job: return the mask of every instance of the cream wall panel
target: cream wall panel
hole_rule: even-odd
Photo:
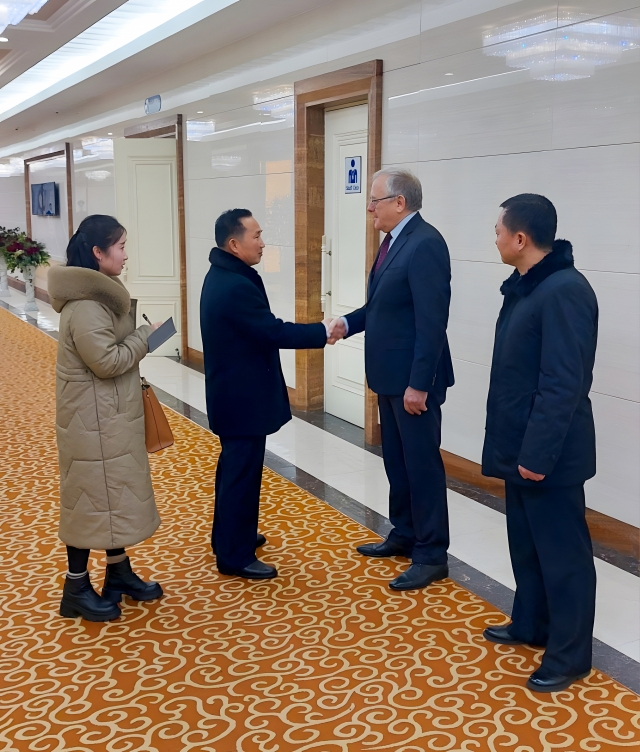
[[[266,245],[262,261],[256,268],[261,275],[263,279],[273,313],[280,318],[286,321],[295,321],[295,251],[294,246],[284,246]]]
[[[447,392],[447,399],[443,407],[442,434],[442,448],[477,463],[481,462],[486,414],[486,400],[488,392],[490,371],[489,367],[454,358],[453,363],[456,384]]]
[[[558,236],[568,238],[574,245],[577,266],[581,269],[639,274],[640,267],[640,143],[603,147],[560,150],[553,152],[548,195],[553,200],[558,212]]]
[[[234,208],[247,208],[253,213],[263,229],[265,244],[272,244],[294,246],[294,236],[293,180],[291,173],[273,173],[275,174],[200,180],[191,182],[189,193],[191,205],[189,215],[191,236],[214,240],[215,219],[224,211]]]
[[[19,227],[24,230],[26,229],[26,219],[24,185],[24,175],[7,177],[0,177],[0,225],[9,228]]]
[[[292,388],[296,388],[295,357],[295,350],[281,350],[280,355],[283,374],[286,385]]]
[[[459,261],[453,260],[452,265],[452,293],[448,333],[452,354],[454,358],[490,367],[492,355],[496,320],[504,298],[500,292],[501,283],[510,275],[512,269],[499,263],[487,263]]]
[[[172,163],[162,164],[135,164],[135,197],[136,209],[135,214],[139,230],[137,247],[139,276],[152,278],[163,277],[171,278],[175,276],[174,249],[176,237],[175,217],[177,216],[173,198],[175,177]]]
[[[214,122],[217,133],[198,140],[189,140],[186,147],[189,179],[195,179],[264,174],[268,172],[292,172],[293,166],[293,98],[289,97],[262,104],[264,108],[273,110],[273,120],[257,106],[199,118],[203,122]],[[287,111],[287,117],[279,117],[277,113],[281,108]],[[197,126],[187,124],[188,132]]]
[[[215,243],[207,239],[189,237],[187,245],[187,253],[188,325],[188,341],[189,347],[202,352],[202,340],[200,326],[200,299],[203,282],[210,266],[209,259],[210,250]]]
[[[587,505],[591,508],[636,526],[640,526],[640,464],[637,459],[640,455],[640,404],[595,393],[591,395],[596,427],[597,451],[597,475],[586,485]]]
[[[421,47],[420,33],[421,29],[421,0],[396,0],[392,4],[385,0],[371,0],[367,2],[346,2],[335,1],[317,8],[315,12],[315,22],[310,29],[310,38],[307,44],[290,47],[288,51],[293,61],[297,56],[300,63],[306,62],[310,65],[326,62],[330,64],[329,69],[337,67],[331,63],[339,62],[341,68],[371,60],[374,49],[376,58],[382,59],[385,72],[415,64],[420,61]],[[325,27],[327,32],[322,34],[317,33],[320,27]],[[319,71],[314,71],[311,75],[316,75]],[[300,69],[307,66],[299,65]]]
[[[419,149],[419,105],[408,101],[400,106],[399,101],[393,97],[402,97],[415,89],[416,84],[408,73],[414,68],[388,72],[384,74],[382,132],[383,136],[382,147],[382,163],[386,165],[392,164],[417,162]]]
[[[552,147],[558,149],[572,149],[577,147],[637,142],[640,138],[640,50],[631,50],[622,54],[619,64],[599,67],[592,77],[571,81],[554,83],[553,120],[553,132]],[[634,21],[640,27],[640,9],[632,13],[605,18],[604,22],[622,23],[631,15],[635,16]]]
[[[74,184],[73,189],[74,231],[78,227],[81,221],[89,215],[96,214],[116,215],[115,170],[113,158],[108,159],[97,159],[89,161],[74,161]]]
[[[421,61],[427,61],[481,48],[483,43],[482,32],[487,29],[507,25],[513,26],[515,35],[519,26],[525,28],[523,22],[544,15],[557,16],[557,3],[553,2],[533,0],[460,0],[442,3],[437,0],[423,0],[423,8],[421,22]]]
[[[246,208],[251,210],[262,225],[264,221],[266,175],[253,175],[241,177],[232,177],[191,181],[189,187],[190,207],[189,216],[190,220],[189,233],[192,237],[197,237],[214,241],[215,220],[224,211],[234,208]]]
[[[640,401],[640,276],[636,274],[620,274],[597,272],[584,272],[598,296],[599,312],[599,336],[593,387],[594,391],[626,400]]]
[[[640,235],[633,228],[640,228],[640,144],[624,144],[616,146],[497,156],[478,159],[447,160],[405,165],[416,171],[423,183],[424,217],[437,227],[446,239],[453,258],[493,262],[497,260],[494,227],[502,200],[522,192],[533,192],[545,194],[556,204],[559,219],[558,236],[567,238],[573,243],[577,266],[582,269],[637,273],[640,269]]]
[[[495,246],[495,223],[500,211],[499,205],[509,197],[522,192],[549,193],[552,165],[551,154],[545,152],[536,154],[521,154],[471,159],[449,160],[418,163],[417,171],[423,186],[424,217],[437,227],[447,241],[453,259],[494,263],[498,261],[499,255]]]

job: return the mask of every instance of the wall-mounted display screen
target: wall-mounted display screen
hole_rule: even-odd
[[[58,185],[52,181],[47,183],[37,184],[31,184],[31,214],[41,216],[60,216],[59,209],[59,196]]]

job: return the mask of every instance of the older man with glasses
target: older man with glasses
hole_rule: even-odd
[[[449,536],[445,472],[440,453],[441,429],[441,407],[446,397],[446,389],[454,384],[452,363],[446,334],[450,299],[450,260],[447,245],[440,233],[419,215],[423,195],[420,181],[407,170],[389,169],[374,174],[368,210],[374,215],[374,229],[386,233],[369,277],[366,306],[331,322],[332,335],[345,337],[365,331],[365,363],[368,386],[378,394],[381,424],[383,456],[390,487],[389,516],[394,528],[385,541],[359,546],[357,551],[371,557],[406,556],[412,560],[411,566],[389,584],[395,591],[421,588],[448,576],[447,555]]]

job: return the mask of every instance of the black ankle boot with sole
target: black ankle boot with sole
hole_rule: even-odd
[[[123,561],[108,564],[102,593],[103,598],[114,603],[120,602],[122,595],[127,595],[136,601],[148,601],[160,598],[163,594],[161,586],[155,582],[146,582],[133,572],[128,556]]]
[[[60,615],[67,618],[74,618],[80,616],[88,621],[97,622],[104,622],[116,619],[121,615],[120,607],[115,603],[104,599],[92,587],[88,573],[81,578],[65,579],[62,601],[60,607]]]

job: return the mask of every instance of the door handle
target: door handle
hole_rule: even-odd
[[[331,276],[332,270],[331,266],[332,256],[330,248],[330,242],[325,235],[323,235],[321,249],[321,310],[325,313],[330,313],[329,308],[329,302],[326,297],[331,297]]]

